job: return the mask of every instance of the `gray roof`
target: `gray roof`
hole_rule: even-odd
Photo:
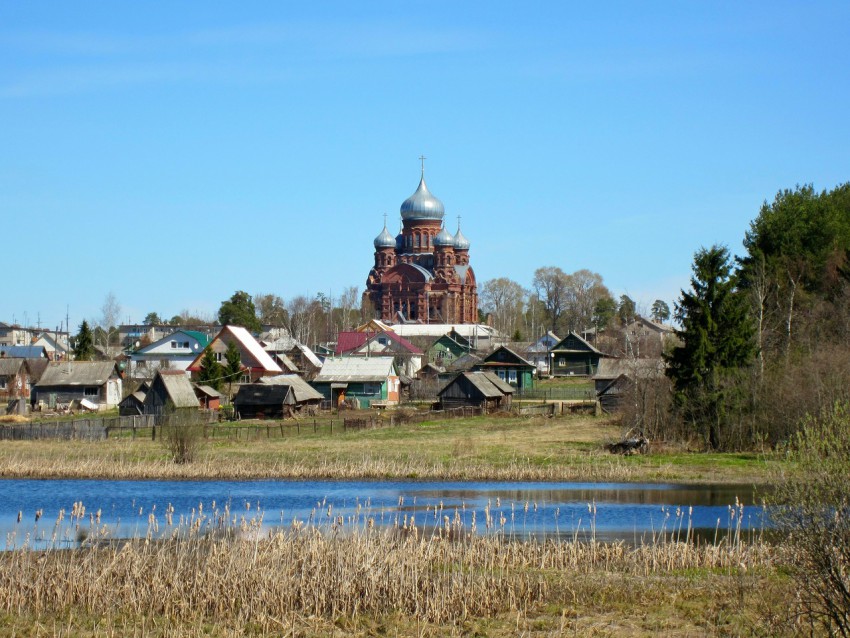
[[[99,362],[86,362],[74,361],[72,362],[50,362],[36,385],[44,387],[63,386],[100,386],[105,384],[109,378],[115,374],[115,362],[111,361]]]
[[[157,373],[172,403],[175,408],[198,408],[200,404],[190,380],[183,371],[173,373]],[[156,378],[153,385],[156,386]]]
[[[596,374],[591,378],[602,380],[618,378],[622,375],[634,379],[639,378],[644,379],[657,378],[664,374],[667,365],[660,358],[626,359],[602,358],[599,362]]]
[[[0,358],[0,376],[8,377],[9,376],[17,375],[24,364],[26,360],[17,358]]]
[[[439,394],[441,394],[451,385],[462,377],[468,380],[485,398],[498,398],[508,394],[514,394],[514,388],[500,379],[493,373],[481,371],[469,371],[460,373],[440,390]]]
[[[208,397],[213,398],[221,398],[221,393],[216,390],[208,385],[196,385],[195,388],[202,393]]]
[[[345,358],[326,358],[322,368],[313,383],[350,382],[383,382],[390,376],[395,376],[394,357],[347,357]]]
[[[396,240],[389,232],[385,225],[382,231],[374,240],[374,244],[375,248],[394,248],[396,245]]]
[[[239,390],[233,400],[234,405],[238,406],[243,405],[282,405],[286,404],[290,405],[295,402],[291,386],[280,385],[257,384],[244,384],[240,386]]]
[[[272,377],[262,377],[259,381],[260,384],[269,385],[287,385],[292,388],[296,402],[302,402],[312,400],[322,400],[323,396],[313,388],[303,379],[297,375],[277,375]]]

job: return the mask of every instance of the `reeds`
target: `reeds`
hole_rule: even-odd
[[[740,528],[716,543],[699,544],[682,535],[663,533],[636,545],[619,542],[536,540],[515,540],[506,531],[506,508],[485,516],[481,531],[448,512],[429,510],[418,515],[442,521],[425,534],[415,514],[397,513],[389,525],[381,525],[367,507],[345,517],[321,503],[308,520],[296,520],[271,528],[261,512],[249,506],[237,513],[228,507],[199,508],[175,522],[173,510],[148,515],[146,528],[134,539],[110,540],[110,530],[101,524],[99,512],[89,512],[78,502],[70,513],[60,512],[53,528],[69,527],[81,543],[73,549],[58,549],[69,536],[59,531],[50,540],[54,549],[32,550],[33,537],[18,538],[19,548],[0,553],[0,612],[36,617],[66,609],[97,617],[158,618],[184,626],[214,622],[243,628],[249,624],[264,633],[274,633],[292,616],[335,622],[340,618],[379,617],[393,614],[443,626],[458,626],[469,620],[507,614],[522,615],[546,605],[565,603],[577,577],[598,574],[644,579],[685,570],[761,570],[773,568],[779,554],[768,543],[741,541]]]

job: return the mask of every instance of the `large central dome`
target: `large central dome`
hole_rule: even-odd
[[[423,174],[417,189],[412,195],[403,202],[400,208],[401,216],[403,220],[442,220],[444,213],[444,205],[438,198],[431,194],[427,187]]]

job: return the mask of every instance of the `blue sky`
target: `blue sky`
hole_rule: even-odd
[[[536,267],[598,271],[615,295],[626,293],[647,307],[658,297],[672,303],[687,282],[695,250],[719,242],[740,254],[742,236],[764,200],[800,182],[826,190],[850,179],[850,49],[847,45],[850,3],[742,2],[681,3],[451,2],[360,3],[3,3],[0,7],[0,208],[5,269],[0,319],[56,327],[69,306],[72,330],[85,318],[97,318],[107,293],[113,292],[123,308],[121,320],[140,321],[149,310],[168,317],[183,310],[212,314],[237,289],[294,297],[363,286],[373,259],[372,242],[388,214],[391,232],[397,231],[399,205],[418,186],[420,153],[425,155],[428,186],[445,204],[450,231],[460,214],[479,282],[504,275],[529,287]]]

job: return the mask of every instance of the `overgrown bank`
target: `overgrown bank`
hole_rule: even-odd
[[[0,448],[0,477],[138,478],[336,478],[406,478],[460,480],[529,480],[717,482],[751,484],[768,482],[772,471],[782,462],[772,454],[691,453],[685,449],[655,445],[647,456],[622,457],[605,452],[604,444],[621,438],[621,428],[611,420],[580,416],[554,418],[483,417],[345,432],[303,429],[245,426],[246,436],[241,438],[215,436],[199,441],[194,463],[175,464],[169,451],[159,442],[144,438],[126,438],[97,442],[6,441]]]

